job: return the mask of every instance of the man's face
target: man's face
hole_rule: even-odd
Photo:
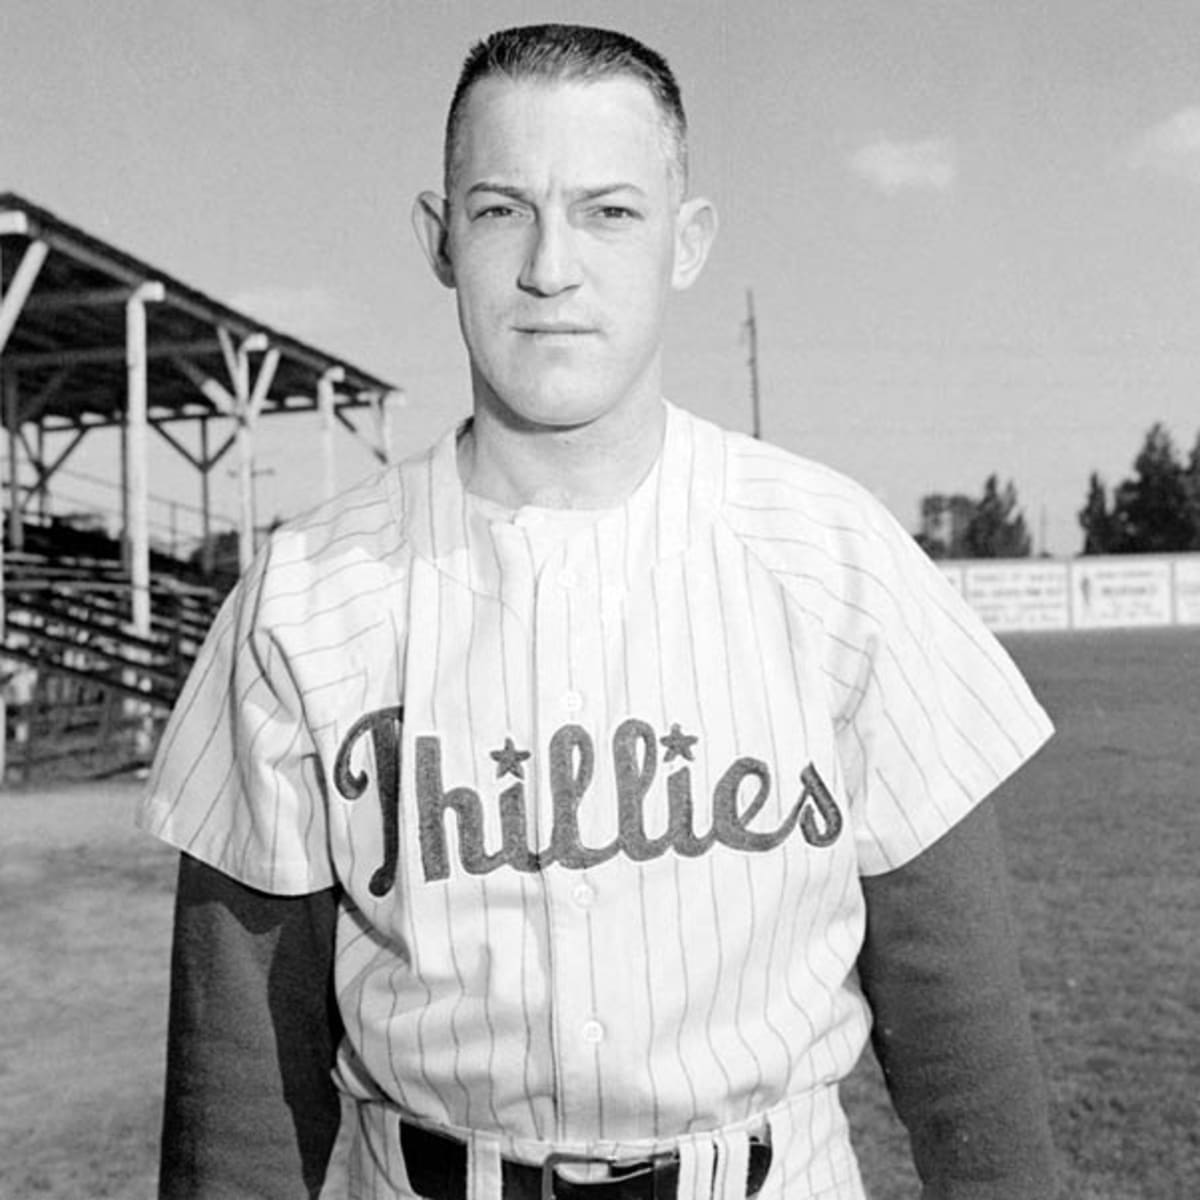
[[[476,401],[534,426],[571,427],[659,398],[659,362],[665,304],[671,288],[691,282],[684,226],[656,102],[644,84],[622,76],[587,83],[516,81],[489,76],[476,84],[468,95],[440,248],[434,255],[440,278],[456,289],[461,327],[471,360]],[[422,202],[431,211],[436,199],[424,196]]]

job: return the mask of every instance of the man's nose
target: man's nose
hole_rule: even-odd
[[[532,228],[530,245],[518,280],[519,286],[525,291],[544,296],[555,295],[579,285],[582,276],[575,231],[566,220],[549,213],[539,218]]]

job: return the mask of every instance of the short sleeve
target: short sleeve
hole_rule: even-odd
[[[902,866],[943,835],[1030,757],[1052,733],[1051,722],[1002,646],[918,546],[885,509],[874,503],[858,528],[840,530],[834,556],[840,564],[841,595],[829,623],[827,672],[835,691],[835,729],[862,874],[879,874]]]
[[[245,884],[270,893],[299,896],[331,885],[334,878],[328,850],[327,819],[317,758],[298,694],[283,654],[258,617],[270,558],[264,553],[230,594],[214,623],[163,733],[136,821],[140,828]]]

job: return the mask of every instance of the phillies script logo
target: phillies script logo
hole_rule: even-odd
[[[577,815],[593,777],[596,751],[590,733],[576,724],[563,725],[551,736],[548,749],[553,818],[549,845],[537,851],[530,847],[523,767],[531,752],[517,749],[511,738],[489,754],[496,764],[496,779],[514,779],[498,795],[501,832],[500,847],[490,852],[484,846],[482,804],[478,792],[467,786],[444,787],[442,771],[442,742],[438,735],[415,738],[415,775],[422,864],[426,881],[444,880],[450,875],[445,816],[448,810],[457,814],[460,863],[467,874],[484,875],[505,866],[524,873],[537,872],[555,863],[576,871],[595,866],[621,854],[637,862],[655,859],[670,851],[686,857],[700,857],[717,843],[741,852],[765,852],[779,845],[798,828],[808,845],[825,848],[837,840],[843,825],[842,813],[813,765],[801,771],[797,798],[779,827],[764,831],[749,828],[772,792],[770,770],[762,760],[746,756],[735,760],[716,783],[712,798],[713,826],[703,835],[695,831],[689,761],[698,738],[685,734],[676,723],[662,738],[648,722],[631,717],[616,727],[611,744],[618,814],[618,835],[603,847],[583,845]],[[395,884],[399,839],[399,769],[403,708],[396,705],[366,714],[349,729],[334,763],[334,784],[345,800],[356,801],[369,787],[368,773],[351,769],[351,756],[359,741],[370,739],[377,774],[376,787],[382,811],[384,860],[369,882],[370,893],[381,897]],[[665,749],[662,765],[677,764],[666,777],[668,819],[666,831],[653,839],[645,833],[644,804],[659,771],[659,744]]]

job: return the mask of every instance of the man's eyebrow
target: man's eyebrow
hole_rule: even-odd
[[[578,198],[584,200],[593,200],[602,198],[615,193],[629,192],[634,193],[640,197],[645,197],[646,194],[642,188],[631,182],[617,182],[610,184],[581,188],[575,193]]]
[[[570,194],[573,200],[595,200],[617,193],[629,192],[643,198],[647,195],[644,190],[633,182],[617,182],[574,189]],[[516,200],[525,201],[529,199],[529,192],[521,187],[488,180],[482,180],[471,185],[465,195],[470,196],[481,193],[501,195]]]
[[[484,180],[471,185],[465,193],[469,196],[479,193],[499,194],[515,199],[524,200],[526,196],[525,190],[515,186]]]

